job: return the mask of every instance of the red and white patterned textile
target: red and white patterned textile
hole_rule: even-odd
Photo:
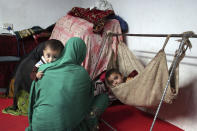
[[[87,47],[87,52],[86,57],[82,65],[83,65],[90,75],[91,78],[93,79],[99,75],[102,72],[107,69],[108,64],[112,56],[112,52],[116,53],[117,49],[117,46],[118,42],[117,37],[111,37],[106,39],[106,32],[111,31],[109,32],[117,33],[121,33],[121,30],[120,25],[118,21],[114,19],[110,20],[106,23],[102,34],[97,34],[93,33],[93,24],[83,19],[76,17],[68,15],[66,15],[58,20],[52,32],[50,39],[57,39],[61,41],[65,46],[65,44],[69,38],[74,37],[78,37],[82,38],[85,42]],[[122,40],[122,37],[119,37],[119,40]]]

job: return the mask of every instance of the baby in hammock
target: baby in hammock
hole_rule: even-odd
[[[60,55],[64,48],[64,47],[61,41],[53,39],[49,39],[51,40],[47,40],[45,43],[45,45],[43,51],[43,56],[42,56],[40,61],[36,63],[36,64],[33,68],[33,70],[30,76],[32,80],[36,80],[41,79],[43,75],[44,75],[42,71],[39,71],[38,73],[38,68],[43,64],[54,62]]]
[[[116,86],[131,79],[135,77],[138,73],[136,70],[134,70],[126,77],[123,76],[118,69],[113,69],[115,68],[108,70],[105,75],[105,81],[107,85],[112,86]]]

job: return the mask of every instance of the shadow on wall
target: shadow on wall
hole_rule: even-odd
[[[165,104],[164,102],[160,110],[159,114],[159,118],[163,119],[164,120],[168,120],[172,121],[177,120],[177,122],[179,117],[184,118],[186,117],[191,120],[195,118],[197,115],[197,107],[195,103],[196,98],[197,94],[194,93],[197,93],[197,88],[194,87],[197,85],[197,79],[193,79],[189,84],[184,86],[184,87],[179,88],[179,92],[177,97],[172,104]]]

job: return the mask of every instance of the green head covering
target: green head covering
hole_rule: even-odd
[[[64,52],[66,57],[62,57],[65,59],[64,62],[72,64],[81,65],[81,64],[85,58],[86,54],[86,46],[83,40],[79,38],[75,37],[70,39],[69,39],[66,45]]]
[[[92,82],[87,72],[81,65],[81,64],[85,58],[86,54],[86,46],[83,40],[74,36],[73,38],[69,39],[62,53],[60,58],[56,61],[52,63],[42,65],[39,70],[44,71],[44,75],[41,80],[32,83],[30,95],[29,114],[29,120],[30,126],[28,129],[43,131],[55,131],[53,130],[63,131],[76,127],[85,117],[90,109],[90,106],[93,100],[93,93]]]
[[[73,37],[68,40],[62,53],[61,52],[61,57],[59,59],[52,63],[42,65],[39,69],[40,70],[44,71],[49,68],[57,68],[58,66],[62,66],[70,64],[78,65],[82,65],[81,64],[85,58],[86,54],[86,47],[85,42],[81,39],[77,37]]]

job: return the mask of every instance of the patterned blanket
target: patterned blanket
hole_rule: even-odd
[[[83,63],[83,65],[90,75],[91,78],[93,79],[109,67],[112,59],[112,54],[114,53],[116,54],[118,42],[117,37],[106,37],[106,32],[121,33],[121,30],[120,25],[118,21],[114,19],[112,20],[108,20],[105,25],[102,34],[97,34],[93,33],[93,24],[81,18],[68,15],[66,15],[57,21],[52,33],[50,39],[57,39],[64,43],[65,44],[68,39],[72,37],[78,37],[82,38],[85,42],[87,46],[87,51],[86,58]],[[118,39],[122,41],[122,37],[120,37]]]
[[[114,11],[112,10],[99,10],[95,8],[92,9],[88,8],[87,9],[78,7],[73,7],[71,11],[68,12],[68,14],[73,16],[82,18],[94,24],[93,27],[93,32],[96,33],[100,33],[102,32],[108,16],[114,15]]]

